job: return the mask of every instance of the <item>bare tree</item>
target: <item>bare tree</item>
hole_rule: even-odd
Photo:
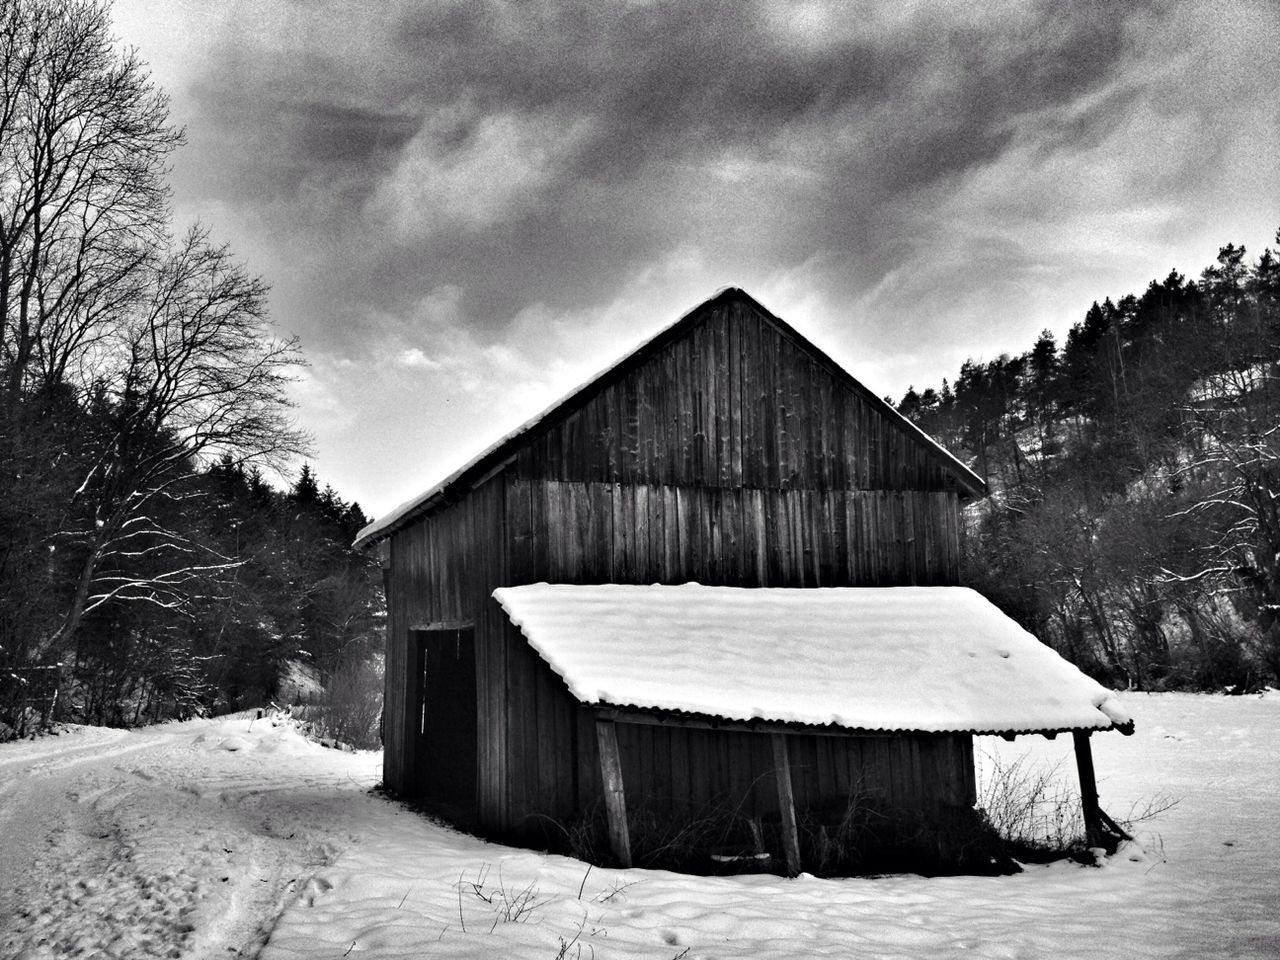
[[[265,286],[233,262],[226,247],[212,246],[203,231],[193,229],[178,248],[154,267],[145,286],[147,298],[119,326],[104,354],[118,361],[94,386],[108,429],[99,432],[93,457],[70,504],[70,513],[82,521],[58,531],[59,542],[76,548],[81,559],[73,599],[50,641],[56,645],[73,634],[83,615],[109,602],[140,601],[178,609],[191,601],[193,589],[234,562],[204,547],[161,519],[178,513],[171,507],[192,496],[192,465],[226,456],[279,466],[289,457],[306,450],[306,437],[289,423],[286,387],[301,360],[295,341],[274,339],[267,328],[264,306]],[[108,563],[148,557],[147,564]]]
[[[265,286],[197,228],[176,242],[171,234],[164,164],[183,136],[168,123],[166,98],[153,86],[135,53],[118,51],[110,34],[109,5],[91,0],[0,0],[0,500],[24,504],[22,510],[0,511],[0,597],[25,618],[0,630],[0,652],[21,660],[42,649],[66,649],[85,615],[111,603],[139,602],[180,609],[232,562],[201,543],[180,521],[196,467],[220,456],[277,466],[306,447],[306,438],[290,424],[286,386],[300,358],[295,341],[273,337],[265,316]]]
[[[118,54],[111,39],[107,5],[83,0],[0,0],[0,341],[3,345],[4,389],[10,401],[70,377],[83,376],[96,347],[137,297],[147,258],[165,242],[167,222],[166,158],[182,141],[182,133],[167,124],[167,99],[153,87],[134,53]]]

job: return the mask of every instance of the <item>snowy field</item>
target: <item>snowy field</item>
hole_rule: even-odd
[[[394,958],[672,958],[971,957],[1011,958],[1280,957],[1280,693],[1261,697],[1127,695],[1123,701],[1139,724],[1136,736],[1099,735],[1094,742],[1103,806],[1118,817],[1161,793],[1179,805],[1139,828],[1139,840],[1099,869],[1063,862],[1000,878],[783,879],[775,877],[697,878],[650,871],[589,869],[577,861],[492,845],[449,831],[368,792],[380,775],[380,755],[329,751],[268,720],[228,719],[172,724],[131,732],[86,728],[39,741],[0,745],[0,957]],[[1030,750],[1047,764],[1069,753],[1069,738],[981,742],[1007,760]]]

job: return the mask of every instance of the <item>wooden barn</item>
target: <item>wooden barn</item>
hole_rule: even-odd
[[[729,289],[699,306],[577,391],[483,453],[444,482],[361,531],[358,543],[379,546],[388,601],[384,743],[384,784],[488,835],[535,841],[602,808],[616,859],[629,864],[636,816],[677,823],[719,804],[772,827],[791,871],[799,868],[798,828],[858,796],[906,823],[939,822],[976,802],[972,735],[1073,732],[1085,759],[1091,732],[1128,724],[1110,695],[958,583],[962,503],[986,493],[983,481],[800,335],[741,290]],[[1090,831],[1101,830],[1088,772],[1081,763]]]

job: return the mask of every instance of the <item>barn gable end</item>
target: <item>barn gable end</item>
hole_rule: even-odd
[[[495,473],[513,466],[519,479],[765,489],[951,490],[966,498],[986,495],[984,481],[845,371],[816,346],[741,290],[731,288],[696,308],[604,372],[485,451],[441,483],[368,525],[357,538],[357,545],[375,541],[456,500]]]

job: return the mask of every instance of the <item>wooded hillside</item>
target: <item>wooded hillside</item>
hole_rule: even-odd
[[[1280,338],[1280,261],[1270,248],[1250,263],[1243,247],[1228,244],[1195,281],[1173,272],[1138,294],[1093,304],[1059,347],[1048,330],[1022,355],[964,363],[953,384],[905,393],[898,408],[967,461],[991,484],[994,496],[970,510],[966,578],[1075,663],[1101,679],[1140,688],[1249,689],[1280,679]]]

